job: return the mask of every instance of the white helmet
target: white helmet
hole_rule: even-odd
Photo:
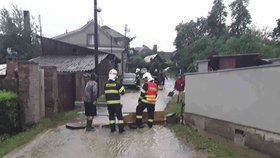
[[[143,75],[143,79],[147,79],[149,81],[153,81],[154,80],[152,76],[149,72],[147,72]]]
[[[136,68],[136,73],[140,71],[140,69],[138,68]]]
[[[117,71],[115,69],[111,69],[109,72],[109,80],[115,80],[117,76]]]

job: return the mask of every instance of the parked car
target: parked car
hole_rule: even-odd
[[[142,75],[147,72],[147,68],[142,68],[140,72],[141,72]]]
[[[123,79],[122,80],[122,84],[125,86],[135,86],[136,87],[137,82],[136,78],[136,74],[134,73],[124,73]]]

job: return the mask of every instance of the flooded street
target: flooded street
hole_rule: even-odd
[[[82,130],[68,130],[63,126],[57,127],[59,128],[49,130],[38,136],[35,140],[24,146],[20,150],[14,151],[4,157],[9,158],[34,157],[72,157],[95,158],[111,158],[115,157],[120,158],[138,158],[142,157],[149,158],[167,158],[171,157],[182,158],[189,158],[196,157],[196,153],[192,148],[182,144],[168,128],[156,125],[152,129],[146,128],[132,131],[130,130],[125,133],[120,135],[117,133],[110,134],[109,129],[103,128],[98,128],[96,132],[87,133]]]
[[[174,86],[175,80],[173,79],[167,79],[165,83],[165,89],[163,90],[158,91],[158,96],[155,108],[156,111],[164,111],[165,108],[168,102],[170,101],[171,97],[168,97],[168,92],[172,91]],[[138,104],[138,99],[140,95],[140,91],[133,91],[135,92],[125,94],[121,99],[121,103],[123,104],[123,112],[134,112],[136,111],[136,107]]]
[[[72,130],[66,129],[64,125],[54,129],[50,129],[40,134],[32,141],[6,155],[5,158],[41,157],[45,158],[50,157],[57,157],[61,158],[66,157],[100,158],[111,158],[115,157],[120,158],[138,158],[142,157],[149,158],[168,158],[172,157],[181,158],[186,158],[201,157],[192,147],[184,144],[178,140],[173,132],[168,128],[161,125],[156,125],[150,129],[147,127],[142,129],[130,130],[127,126],[124,134],[110,133],[109,128],[105,128],[97,127],[95,132],[86,132],[83,130]],[[137,105],[137,101],[139,96],[139,92],[135,93],[130,93],[125,95],[122,99],[124,107],[124,112],[134,112]],[[171,97],[167,97],[167,93],[172,89],[174,81],[169,79],[166,85],[166,90],[159,92],[157,106],[156,110],[164,110],[167,103]],[[95,124],[102,122],[104,123],[108,121],[107,115],[95,119]],[[105,109],[101,109],[100,113],[105,112]]]

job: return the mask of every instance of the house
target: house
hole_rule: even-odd
[[[255,66],[267,64],[271,63],[264,60],[262,60],[259,53],[247,53],[249,54],[244,54],[226,55],[214,55],[209,57],[209,69],[214,70],[230,69],[234,68],[238,68]]]
[[[167,67],[169,66],[166,64],[166,60],[163,58],[158,53],[156,54],[150,55],[145,57],[144,60],[147,64],[149,66],[151,74],[152,72],[153,74],[155,69],[156,69],[160,71],[161,71]]]
[[[146,63],[150,63],[154,60],[155,61],[162,61],[162,60],[159,56],[158,54],[155,54],[147,56],[144,58],[144,60]]]
[[[71,88],[75,93],[68,95],[74,96],[74,99],[78,101],[82,101],[83,93],[85,85],[85,80],[84,82],[83,74],[87,72],[95,72],[95,56],[96,52],[92,49],[71,44],[52,39],[41,37],[42,49],[42,55],[29,61],[39,64],[40,67],[55,67],[58,73],[58,79],[62,79],[58,81],[58,85],[63,87],[69,89],[64,92],[68,93]],[[103,84],[108,78],[108,73],[110,69],[114,68],[118,69],[118,63],[120,63],[120,59],[119,59],[113,54],[108,53],[99,51],[98,53],[99,77],[100,84],[99,85],[100,93],[104,92],[103,91]],[[67,80],[69,80],[69,85],[65,85]]]
[[[120,33],[111,28],[107,26],[98,26],[98,32],[99,42],[98,40],[99,45],[98,49],[103,52],[113,54],[118,58],[121,59],[123,58],[123,62],[119,63],[119,73],[121,74],[127,70],[127,55],[125,52],[126,45],[129,44],[129,38],[126,37]],[[92,49],[94,49],[94,21],[92,20],[87,22],[84,26],[78,29],[53,37],[53,39],[64,42]],[[122,66],[123,63],[123,68]]]
[[[203,72],[220,70],[227,69],[241,68],[255,66],[270,64],[273,63],[270,61],[265,59],[261,59],[260,54],[256,53],[247,53],[249,54],[245,54],[225,55],[213,55],[208,58],[209,59],[204,60],[200,60],[196,61],[197,65],[198,72]]]
[[[151,53],[152,52],[152,48],[151,50],[148,46],[145,45],[142,45],[142,47],[136,47],[133,49],[137,52],[136,53],[142,54]]]
[[[0,64],[0,78],[5,78],[6,74],[7,64]]]

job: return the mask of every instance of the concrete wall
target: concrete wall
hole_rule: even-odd
[[[44,89],[44,85],[43,81],[44,75],[44,70],[40,69],[38,65],[33,63],[19,63],[18,69],[19,77],[19,92],[20,104],[23,109],[24,113],[24,123],[27,124],[32,124],[37,122],[41,118],[45,116],[45,110]]]
[[[238,69],[231,71],[221,71],[209,73],[204,73],[190,74],[186,75],[186,111],[184,112],[200,115],[211,118],[217,119],[234,123],[255,128],[273,132],[280,134],[280,127],[279,125],[280,117],[279,113],[280,109],[279,103],[280,93],[280,88],[279,84],[280,78],[280,66],[267,66],[265,67],[242,69]]]
[[[225,138],[229,140],[233,143],[240,146],[246,146],[250,148],[272,156],[278,158],[280,157],[280,134],[276,134],[257,129],[239,125],[234,123],[229,122],[210,118],[209,117],[205,117],[201,115],[197,115],[192,113],[186,113],[188,112],[184,113],[184,122],[194,126],[199,129],[205,130],[208,133],[214,134],[209,136],[214,139],[218,141],[220,141],[219,137],[215,136],[213,136],[216,135]]]

